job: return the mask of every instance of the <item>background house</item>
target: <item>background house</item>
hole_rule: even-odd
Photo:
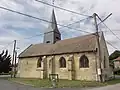
[[[114,66],[117,70],[118,67],[120,70],[120,57],[119,57],[115,59],[114,60]]]

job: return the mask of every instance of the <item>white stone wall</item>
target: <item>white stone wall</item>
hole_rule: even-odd
[[[25,59],[20,59],[19,62],[19,66],[20,64],[18,72],[19,71],[20,72],[19,75],[21,78],[41,78],[42,76],[40,75],[42,75],[40,71],[42,69],[39,68],[38,70],[37,66],[37,62],[38,58],[23,58]]]
[[[114,64],[116,69],[119,68],[120,68],[120,61],[114,61]]]
[[[101,64],[102,72],[104,80],[108,80],[111,75],[112,75],[112,71],[110,67],[109,60],[109,55],[106,43],[105,39],[103,35],[104,34],[101,34],[100,38],[100,42],[101,56]],[[105,68],[104,65],[104,63],[105,64]],[[105,63],[104,62],[105,59]]]
[[[82,80],[96,80],[96,63],[95,54],[91,52],[92,53],[87,53],[88,52],[84,53],[70,54],[61,55],[58,55],[54,56],[54,63],[53,68],[50,64],[50,61],[53,56],[47,56],[46,59],[46,64],[43,65],[45,65],[44,70],[47,72],[43,73],[43,68],[41,67],[42,68],[37,68],[37,62],[38,58],[28,58],[20,59],[19,63],[20,67],[19,70],[20,74],[18,73],[20,77],[29,78],[43,78],[47,73],[47,77],[49,77],[49,74],[53,73],[52,72],[52,68],[54,69],[54,74],[58,74],[59,75],[59,79],[66,79],[73,80],[71,79]],[[84,54],[88,57],[89,61],[89,68],[79,68],[79,58]],[[66,60],[66,68],[60,68],[59,65],[59,61],[60,57],[64,57]],[[70,65],[69,57],[70,59],[71,55],[73,55],[74,66],[67,66]],[[72,67],[71,72],[70,69],[69,71],[70,67]],[[72,65],[72,62],[71,64]]]
[[[78,80],[91,80],[89,81],[94,80],[95,82],[96,78],[96,57],[94,53],[79,53],[81,54],[76,54],[74,55],[75,61],[75,74],[76,72],[75,79]],[[79,58],[84,54],[88,57],[89,61],[89,68],[79,68]]]

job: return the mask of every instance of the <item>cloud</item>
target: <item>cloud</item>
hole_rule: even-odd
[[[4,46],[8,43],[11,42],[16,39],[22,41],[18,41],[16,45],[20,48],[19,53],[32,43],[39,43],[43,41],[43,36],[37,36],[33,38],[23,40],[23,38],[34,36],[34,35],[44,33],[47,28],[49,23],[38,20],[33,19],[25,16],[16,14],[5,10],[0,9],[0,48]],[[108,18],[105,22],[119,38],[119,31],[115,31],[115,30],[119,30],[120,26],[120,20],[119,15],[120,17],[120,11],[118,10],[120,7],[119,5],[120,1],[118,0],[73,0],[56,0],[55,3],[55,5],[71,10],[76,11],[74,12],[82,13],[88,15],[93,15],[94,12],[98,13],[101,18],[104,19],[108,14],[113,13],[111,17]],[[35,16],[36,17],[41,18],[46,20],[50,20],[51,16],[52,7],[51,7],[35,1],[36,0],[1,0],[0,5],[11,9]],[[78,15],[68,12],[55,8],[55,12],[58,24],[66,25],[82,19],[87,18],[84,16]],[[78,23],[71,25],[69,26],[78,30],[82,30],[90,32],[95,32],[95,29],[93,19],[88,19],[90,20],[85,20],[79,23]],[[60,29],[61,27],[60,32],[62,32],[62,39],[78,36],[87,34],[79,31],[76,31],[73,29],[64,28],[58,25],[58,26]],[[119,49],[120,49],[118,46],[120,44],[118,39],[107,29],[103,25],[99,27],[99,28],[104,31],[105,39],[110,42]],[[108,49],[111,54],[115,49],[109,45],[108,44]],[[14,44],[12,44],[7,47],[12,53],[12,45]],[[52,1],[48,0],[43,0],[49,3],[52,3]]]

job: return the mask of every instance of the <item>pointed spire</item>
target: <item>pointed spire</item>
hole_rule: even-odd
[[[53,8],[52,12],[51,21],[50,19],[51,24],[50,22],[47,32],[54,31],[55,32],[59,32],[57,25],[57,23],[54,10]]]
[[[51,22],[48,27],[46,32],[44,34],[44,43],[49,43],[53,44],[58,41],[61,40],[61,34],[58,29],[57,24],[56,18],[55,15],[54,8],[52,11],[52,16],[50,22]]]
[[[57,29],[57,24],[55,15],[54,10],[53,8],[51,20],[52,24],[53,25],[51,25],[53,29]]]

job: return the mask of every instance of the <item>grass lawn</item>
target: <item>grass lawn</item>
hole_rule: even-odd
[[[75,87],[74,88],[80,87],[78,88],[91,87],[97,87],[109,85],[120,83],[120,79],[116,79],[114,80],[108,81],[104,83],[97,82],[91,81],[85,81],[71,80],[73,81],[67,80],[59,80],[58,85],[59,88],[68,87],[73,87],[71,88]],[[50,81],[46,79],[45,80],[35,79],[27,79],[23,78],[25,79],[21,78],[9,78],[8,80],[15,82],[24,84],[31,85],[35,87],[43,87],[48,88],[52,86]]]
[[[107,85],[111,85],[120,83],[120,79],[115,79],[113,80],[107,81],[106,83]]]

